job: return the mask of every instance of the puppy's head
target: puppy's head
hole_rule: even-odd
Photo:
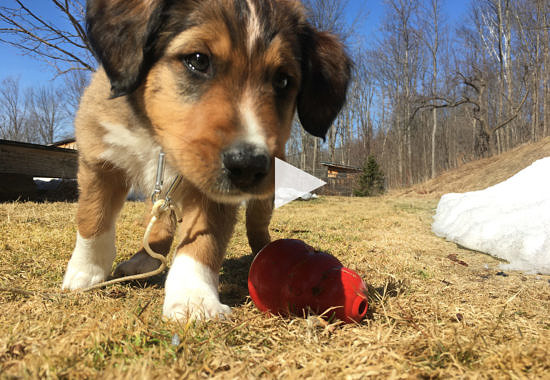
[[[112,97],[132,94],[141,98],[157,139],[181,174],[209,196],[219,201],[237,201],[248,198],[269,196],[274,190],[274,157],[284,159],[284,150],[296,109],[304,129],[315,136],[324,137],[345,100],[351,64],[340,42],[331,34],[314,30],[306,21],[302,6],[297,1],[285,0],[88,0],[87,19],[89,39],[111,82]]]

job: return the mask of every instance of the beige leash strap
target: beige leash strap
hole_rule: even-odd
[[[181,210],[175,205],[171,198],[172,192],[178,187],[182,180],[180,175],[176,176],[170,185],[166,193],[165,197],[161,200],[161,191],[163,183],[164,169],[164,152],[159,153],[159,161],[157,169],[157,176],[154,190],[152,193],[151,198],[153,205],[151,212],[151,218],[145,231],[143,239],[143,246],[145,250],[151,257],[160,261],[161,263],[159,267],[153,271],[119,278],[103,282],[81,290],[85,292],[123,282],[137,280],[155,276],[163,272],[168,266],[168,259],[163,255],[156,252],[150,247],[149,240],[150,235],[155,224],[161,217],[165,213],[174,213],[177,223],[181,222],[182,218]]]

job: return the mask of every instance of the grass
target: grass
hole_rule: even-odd
[[[0,378],[278,378],[521,378],[541,378],[550,374],[550,277],[507,271],[508,276],[497,275],[499,262],[489,256],[462,249],[431,234],[430,227],[437,199],[423,195],[413,197],[395,195],[368,199],[327,197],[311,202],[294,202],[276,211],[271,227],[273,238],[298,238],[339,258],[344,264],[360,273],[368,284],[370,293],[369,318],[357,325],[328,324],[313,315],[308,318],[286,318],[265,315],[258,311],[247,297],[246,278],[251,259],[242,219],[230,244],[221,277],[221,300],[234,308],[231,320],[183,324],[163,322],[161,318],[163,295],[162,280],[120,285],[86,294],[60,292],[60,284],[75,238],[74,203],[0,203]],[[123,210],[117,228],[118,261],[128,258],[139,246],[143,205],[129,202]]]
[[[511,150],[495,156],[466,163],[455,169],[445,172],[433,179],[398,192],[404,195],[424,196],[433,197],[440,196],[449,192],[462,192],[478,190],[494,185],[503,181],[530,165],[535,161],[545,157],[550,156],[550,137],[547,137],[537,142],[524,144],[517,147]]]

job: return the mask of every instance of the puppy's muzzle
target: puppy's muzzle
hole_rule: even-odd
[[[259,185],[269,172],[271,163],[270,155],[266,149],[249,143],[244,143],[240,142],[231,146],[222,153],[222,162],[227,174],[228,178],[235,187],[241,190],[247,190]]]

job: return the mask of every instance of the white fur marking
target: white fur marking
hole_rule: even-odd
[[[121,124],[105,122],[100,123],[105,130],[105,134],[102,139],[108,147],[101,155],[101,158],[112,163],[116,166],[125,170],[131,178],[134,185],[145,194],[149,194],[152,190],[155,180],[158,157],[161,148],[151,133],[145,129],[136,125],[131,129]],[[176,175],[168,164],[166,170],[165,178],[170,178]]]
[[[259,19],[257,15],[257,11],[252,1],[250,0],[246,0],[250,10],[250,18],[248,24],[248,32],[249,37],[247,42],[247,46],[249,54],[251,54],[255,42],[260,38],[261,34],[261,25]]]
[[[144,145],[145,141],[149,140],[150,142],[151,136],[147,133],[139,129],[131,130],[125,126],[120,124],[104,122],[100,124],[105,128],[107,133],[104,135],[103,140],[110,145],[113,145],[129,147]]]
[[[247,142],[257,146],[259,148],[267,149],[266,137],[262,130],[257,117],[254,111],[253,101],[250,95],[246,95],[241,105],[241,113],[245,127],[245,135],[243,140]]]
[[[192,319],[210,319],[218,317],[223,317],[230,314],[231,310],[228,306],[220,303],[219,299],[218,290],[219,274],[213,271],[212,269],[188,256],[180,253],[176,256],[168,273],[165,285],[165,299],[163,309],[163,314],[165,318],[173,320]]]
[[[115,246],[115,229],[113,225],[110,230],[98,236],[90,238],[84,238],[78,233],[75,247],[67,267],[63,282],[62,288],[72,290],[85,288],[104,281],[110,273],[113,261],[116,253]]]

